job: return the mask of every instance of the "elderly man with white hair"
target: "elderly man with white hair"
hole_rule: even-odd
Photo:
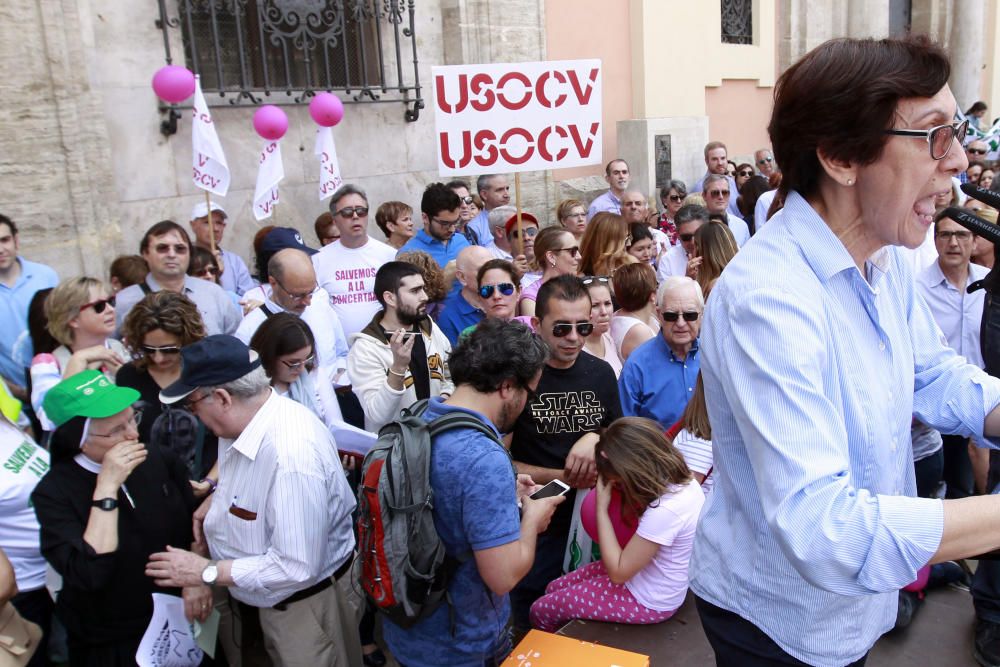
[[[704,298],[699,284],[687,276],[669,276],[660,284],[657,294],[657,310],[661,325],[660,334],[638,347],[629,355],[619,379],[619,392],[624,415],[645,417],[658,421],[665,431],[680,418],[694,390],[700,367],[698,340],[704,308]]]

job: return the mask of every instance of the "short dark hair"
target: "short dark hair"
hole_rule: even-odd
[[[606,176],[610,176],[611,168],[612,165],[617,162],[623,162],[628,170],[629,166],[627,161],[621,158],[615,158],[610,161],[606,164],[605,171]]]
[[[775,87],[773,110],[768,128],[774,155],[784,175],[780,188],[782,196],[793,189],[806,197],[815,193],[823,170],[816,155],[819,150],[832,159],[863,165],[871,164],[879,158],[888,139],[884,131],[891,128],[899,101],[906,98],[931,98],[948,83],[950,64],[944,51],[925,36],[908,36],[901,39],[831,39],[811,51],[782,74]]]
[[[435,182],[430,184],[426,187],[421,200],[421,210],[428,218],[435,217],[440,213],[444,211],[452,211],[460,208],[461,201],[456,193],[446,185],[439,182]]]
[[[703,222],[708,222],[710,215],[706,207],[695,204],[688,204],[681,207],[675,216],[674,221],[676,227],[693,220],[699,220]]]
[[[448,364],[452,380],[456,386],[469,385],[479,393],[492,393],[497,391],[504,382],[510,380],[520,387],[525,387],[543,368],[549,356],[549,349],[546,343],[523,324],[517,321],[488,318],[480,322],[470,334],[462,336],[449,357]]]
[[[589,292],[580,278],[573,275],[561,275],[546,281],[539,290],[536,298],[535,315],[540,321],[548,313],[550,301],[555,299],[572,303],[582,299],[590,300]]]
[[[491,270],[500,270],[505,272],[510,275],[515,287],[519,287],[522,276],[512,262],[504,259],[495,258],[488,261],[481,266],[477,273],[477,286],[481,285],[485,273]]]
[[[110,277],[118,280],[119,286],[123,289],[126,287],[142,282],[148,274],[149,269],[145,260],[139,255],[122,255],[115,258],[110,265],[109,272]]]
[[[196,276],[204,271],[207,266],[214,266],[217,272],[220,268],[216,257],[209,249],[197,246],[192,249],[188,268],[187,275],[192,276]]]
[[[16,225],[7,215],[0,214],[0,224],[6,224],[10,228],[12,236],[17,236],[18,230]]]
[[[189,234],[182,226],[175,222],[170,220],[163,220],[152,225],[145,233],[140,242],[140,254],[148,252],[151,239],[162,236],[173,231],[178,233],[188,247],[189,255],[192,248],[192,244]]]
[[[655,241],[650,227],[645,222],[632,222],[628,227],[632,245],[639,241],[647,239],[653,240]]]
[[[251,338],[249,347],[258,353],[263,367],[269,378],[273,378],[280,357],[297,351],[307,346],[312,347],[315,355],[315,338],[308,324],[299,317],[289,313],[281,312],[267,318],[261,324]]]
[[[398,261],[390,261],[383,265],[376,273],[373,290],[376,298],[383,308],[387,307],[383,296],[385,292],[397,293],[404,278],[414,275],[423,275],[418,267],[406,262]]]

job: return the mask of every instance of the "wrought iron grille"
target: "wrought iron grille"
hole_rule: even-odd
[[[234,105],[264,103],[303,104],[318,91],[342,92],[349,102],[404,103],[406,121],[416,121],[424,105],[418,76],[416,40],[414,29],[415,0],[159,0],[160,17],[156,24],[163,31],[166,60],[171,63],[170,30],[180,30],[186,66],[199,75],[206,100],[210,105],[227,102]],[[272,99],[283,93],[284,99]]]
[[[753,0],[721,0],[721,37],[723,43],[734,44],[753,44],[753,32],[752,13]]]

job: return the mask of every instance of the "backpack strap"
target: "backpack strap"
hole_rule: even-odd
[[[144,296],[152,293],[152,290],[144,278],[143,281],[139,282],[138,284],[143,293]]]
[[[264,314],[265,314],[266,318],[270,318],[276,314],[265,304],[263,302],[259,307]]]

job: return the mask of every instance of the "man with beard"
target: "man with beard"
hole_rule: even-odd
[[[622,215],[622,197],[628,187],[630,179],[629,167],[625,160],[619,158],[607,163],[605,171],[605,179],[609,185],[609,190],[595,198],[588,208],[587,217],[588,222],[597,212],[610,212]]]
[[[348,373],[365,414],[365,429],[374,432],[395,419],[401,410],[421,399],[450,395],[453,390],[447,363],[451,348],[448,338],[426,314],[427,295],[424,288],[424,280],[418,268],[405,262],[393,261],[385,264],[376,272],[374,283],[374,295],[383,308],[362,331],[351,336],[348,358]]]
[[[384,639],[397,660],[409,667],[435,667],[439,665],[499,665],[512,648],[507,626],[510,614],[509,591],[533,565],[537,535],[545,531],[556,505],[564,501],[562,497],[534,500],[527,496],[536,488],[528,475],[515,476],[508,456],[498,440],[503,432],[509,431],[538,384],[548,353],[546,344],[521,323],[488,318],[460,342],[449,359],[457,388],[449,399],[432,398],[423,418],[429,421],[443,415],[461,412],[481,421],[494,431],[494,438],[468,427],[450,429],[433,438],[430,474],[436,524],[447,554],[461,561],[448,586],[449,604],[439,606],[430,616],[405,629],[383,618]]]

